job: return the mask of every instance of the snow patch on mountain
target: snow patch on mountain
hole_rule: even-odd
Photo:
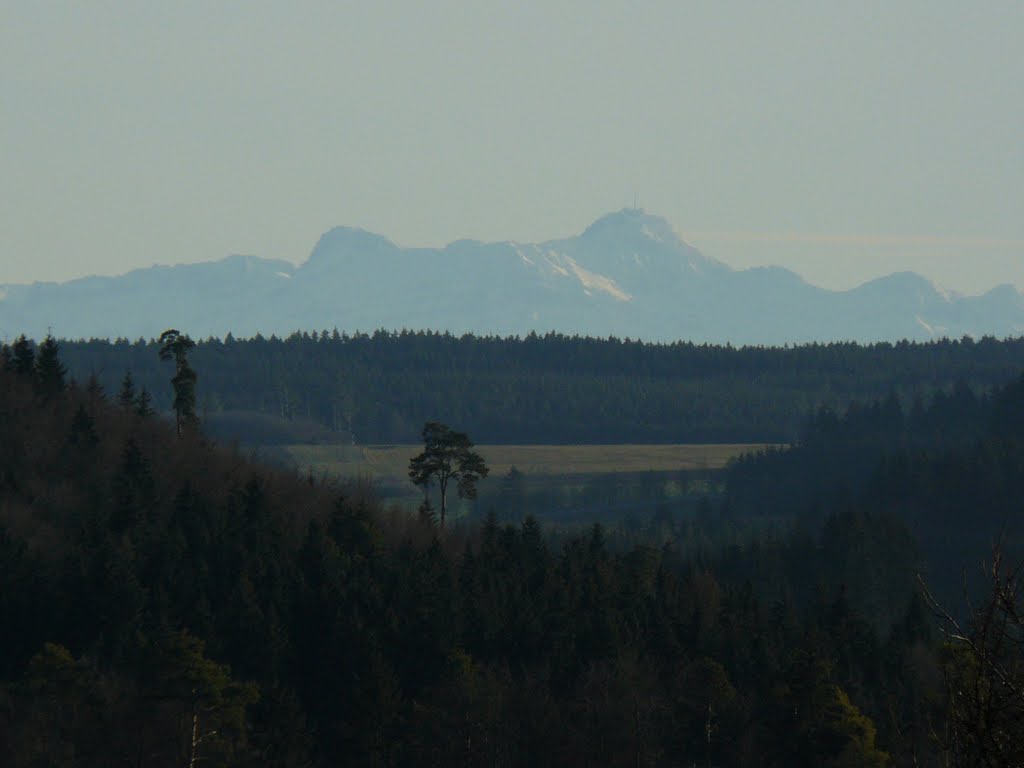
[[[657,232],[646,223],[641,225],[640,231],[642,235],[655,242],[664,243],[665,239],[661,234]]]
[[[944,329],[940,327],[931,325],[919,316],[915,316],[916,323],[931,337],[936,338],[940,336]]]
[[[625,302],[633,299],[632,295],[623,290],[610,278],[589,271],[580,266],[572,257],[565,256],[566,263],[580,282],[590,295],[589,291],[600,291],[619,301]]]
[[[545,261],[551,271],[564,277],[569,277],[569,271],[561,263],[563,256],[555,251],[548,251],[545,257]]]
[[[383,236],[352,227],[336,227],[323,235],[303,265],[242,255],[214,262],[137,270],[115,278],[87,278],[63,284],[4,285],[0,290],[0,338],[25,332],[40,339],[52,327],[58,335],[150,337],[187,320],[187,331],[194,337],[232,333],[241,336],[335,327],[352,332],[401,327],[521,335],[536,331],[625,336],[655,341],[730,342],[736,344],[774,344],[855,339],[865,341],[1018,334],[1024,329],[1024,296],[1012,286],[1000,286],[982,296],[961,297],[912,272],[879,278],[849,291],[828,291],[810,285],[792,271],[776,267],[736,270],[685,243],[665,220],[636,209],[626,209],[597,219],[583,234],[539,243],[456,241],[443,248],[402,248]]]
[[[516,254],[521,260],[525,264],[531,266],[535,266],[535,262],[525,253],[521,247],[515,245],[514,250]]]

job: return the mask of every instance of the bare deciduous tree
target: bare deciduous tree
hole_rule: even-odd
[[[956,618],[938,603],[925,587],[925,597],[940,621],[945,640],[943,670],[948,698],[947,746],[954,766],[1001,766],[1024,765],[1024,608],[1021,604],[1020,579],[1024,571],[1024,562],[1013,565],[1007,564],[1002,544],[996,544],[987,573],[987,588],[981,603],[968,602],[967,616],[962,620]]]

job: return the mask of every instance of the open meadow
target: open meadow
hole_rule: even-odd
[[[482,455],[490,469],[492,478],[501,477],[513,467],[531,477],[562,475],[594,475],[618,473],[696,471],[720,469],[733,457],[762,448],[762,444],[691,444],[657,445],[614,444],[610,445],[478,445],[474,449]],[[297,467],[344,478],[359,477],[370,479],[382,485],[393,486],[407,482],[408,461],[423,448],[417,444],[355,446],[302,444],[285,446],[284,452]]]

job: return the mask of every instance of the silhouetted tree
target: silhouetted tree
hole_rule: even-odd
[[[149,464],[134,439],[129,438],[122,451],[120,469],[113,478],[112,489],[113,503],[110,514],[109,524],[112,530],[121,531],[129,529],[140,522],[155,504],[154,481]]]
[[[926,599],[941,621],[946,653],[943,669],[949,704],[948,746],[955,766],[1008,766],[1024,764],[1024,608],[1020,595],[1020,578],[1024,568],[1024,563],[1006,564],[1003,548],[1000,542],[994,547],[991,565],[988,570],[987,592],[981,601],[972,605],[966,622],[959,620],[943,609],[926,589]]]
[[[412,458],[409,465],[409,476],[413,483],[423,487],[426,496],[429,492],[429,488],[436,480],[440,493],[440,526],[445,524],[447,494],[449,483],[454,480],[457,485],[457,491],[460,498],[476,498],[476,481],[487,476],[489,471],[482,457],[472,450],[473,444],[465,433],[455,431],[442,423],[429,421],[424,424],[422,433],[424,444],[424,451]]]
[[[38,349],[35,361],[36,390],[46,398],[64,390],[66,385],[65,378],[67,372],[59,357],[59,345],[52,335],[48,334]]]
[[[150,394],[144,386],[140,392],[135,402],[135,413],[142,418],[147,418],[153,415],[154,411],[152,407],[152,399]]]
[[[125,410],[130,410],[134,407],[136,397],[133,378],[130,370],[126,370],[118,397],[118,401],[121,407]]]
[[[89,398],[93,403],[97,403],[105,399],[105,394],[104,389],[95,371],[90,373],[86,386],[86,391]]]
[[[13,343],[11,354],[11,368],[15,373],[23,375],[32,375],[35,367],[35,351],[32,342],[23,334]]]
[[[91,450],[98,444],[99,440],[93,417],[88,412],[84,404],[79,404],[72,419],[69,437],[69,442],[73,445],[80,447],[86,450]]]
[[[198,420],[196,413],[196,399],[195,388],[197,376],[189,364],[187,357],[189,350],[196,345],[189,337],[174,329],[168,329],[163,332],[159,338],[160,347],[159,354],[161,360],[175,360],[175,376],[171,379],[174,392],[173,406],[176,416],[176,426],[179,437],[185,428],[195,424]]]

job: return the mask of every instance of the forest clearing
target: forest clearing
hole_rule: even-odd
[[[514,467],[528,476],[555,475],[574,475],[723,469],[731,458],[761,449],[764,444],[679,444],[539,445],[480,445],[475,448],[486,460],[493,478],[501,477]],[[409,460],[422,448],[414,444],[370,445],[331,445],[297,444],[284,447],[284,451],[297,467],[340,477],[364,477],[386,485],[404,482],[407,478]]]

